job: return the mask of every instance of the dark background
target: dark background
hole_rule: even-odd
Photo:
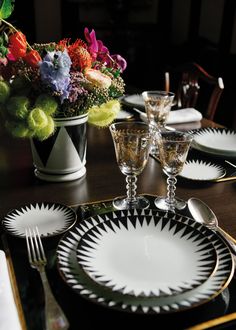
[[[83,27],[94,28],[98,39],[102,40],[112,54],[118,53],[127,59],[128,66],[123,76],[127,86],[127,93],[137,90],[152,89],[164,89],[164,71],[177,65],[190,61],[195,61],[204,67],[207,72],[216,77],[223,77],[225,88],[221,97],[216,116],[214,120],[229,127],[236,128],[236,106],[234,98],[236,91],[236,83],[235,79],[236,65],[236,0],[33,0],[15,0],[15,9],[13,15],[8,19],[26,34],[29,42],[42,42],[57,41],[65,37],[84,39]]]

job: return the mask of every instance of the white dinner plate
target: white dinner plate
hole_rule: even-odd
[[[197,149],[204,152],[216,155],[228,157],[236,157],[236,132],[233,130],[222,128],[203,128],[194,133],[194,140],[192,146]]]
[[[41,237],[45,237],[54,236],[62,233],[69,229],[75,222],[77,217],[75,211],[71,208],[62,204],[41,202],[42,203],[34,203],[23,206],[8,213],[3,219],[2,224],[6,231],[10,234],[21,237],[25,238],[25,228],[31,228],[37,226]]]
[[[77,258],[81,266],[90,277],[98,283],[107,287],[114,291],[136,296],[154,297],[170,296],[189,291],[205,282],[215,270],[217,263],[217,256],[214,247],[204,234],[198,230],[188,225],[172,219],[164,219],[160,217],[140,216],[131,216],[126,218],[109,220],[91,228],[82,236],[77,249]],[[170,262],[165,259],[167,255]]]
[[[122,97],[121,99],[121,103],[123,103],[125,105],[132,107],[144,108],[145,107],[143,98],[141,94],[130,94],[132,95],[127,95]]]
[[[213,181],[222,177],[226,175],[226,171],[222,166],[214,164],[215,163],[208,162],[201,160],[187,160],[184,165],[183,169],[179,175],[180,176],[187,179],[199,181]]]
[[[229,284],[234,272],[234,263],[229,249],[219,236],[214,232],[202,225],[189,218],[181,216],[177,214],[153,210],[127,210],[125,211],[116,211],[91,217],[78,223],[65,234],[58,244],[57,253],[58,268],[62,277],[69,286],[78,293],[92,301],[111,308],[128,311],[134,313],[167,313],[185,310],[200,305],[209,301],[221,293]],[[130,216],[141,216],[146,217],[152,215],[170,220],[178,220],[180,224],[186,223],[202,232],[213,244],[218,257],[218,266],[213,274],[201,285],[189,291],[171,296],[157,297],[137,297],[133,295],[128,295],[113,291],[97,283],[89,277],[78,262],[76,253],[81,237],[91,228],[105,221],[115,219],[126,218]],[[166,261],[172,263],[166,255]]]

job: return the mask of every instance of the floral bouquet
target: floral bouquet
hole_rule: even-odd
[[[112,55],[102,41],[96,39],[95,30],[90,31],[85,27],[84,34],[85,40],[78,39],[73,42],[69,39],[64,39],[56,43],[38,44],[29,45],[24,34],[18,30],[6,20],[13,11],[13,0],[3,0],[0,9],[0,20],[2,24],[2,33],[0,37],[0,103],[1,113],[4,118],[6,128],[16,137],[22,137],[35,138],[41,141],[46,139],[54,133],[55,125],[54,118],[66,118],[88,113],[88,122],[100,127],[107,126],[116,118],[120,105],[117,99],[124,94],[124,82],[121,76],[126,67],[126,60],[119,55]]]

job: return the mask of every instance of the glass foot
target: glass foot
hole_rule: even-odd
[[[171,210],[171,209],[170,205],[166,202],[166,197],[157,197],[154,202],[156,207],[162,210]],[[178,210],[181,210],[185,208],[187,204],[184,200],[177,198],[175,198],[175,201],[174,208]]]
[[[137,196],[139,197],[136,197],[135,201],[132,202],[126,198],[118,197],[113,200],[113,205],[116,209],[120,210],[131,209],[145,209],[149,207],[150,203],[146,198],[142,196]]]

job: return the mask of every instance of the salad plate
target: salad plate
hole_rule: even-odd
[[[132,94],[130,95],[126,95],[121,98],[121,103],[122,103],[127,106],[132,107],[144,108],[145,107],[143,98],[141,94]]]
[[[197,130],[194,134],[194,138],[192,146],[196,149],[211,154],[228,157],[236,157],[236,132],[233,130],[222,128],[204,128]]]
[[[190,180],[201,181],[213,181],[220,178],[224,177],[226,173],[226,171],[222,166],[209,162],[201,160],[187,160],[184,165],[183,169],[179,175],[179,176]]]
[[[89,229],[82,237],[78,245],[77,254],[78,261],[85,272],[96,282],[111,289],[122,293],[136,296],[153,297],[171,296],[181,293],[189,291],[205,282],[215,270],[217,263],[217,256],[214,247],[208,238],[197,229],[173,219],[170,220],[165,218],[150,216],[128,216],[130,217],[108,220]],[[166,257],[168,254],[168,262]]]
[[[25,229],[30,228],[37,226],[40,234],[42,238],[47,237],[54,236],[63,233],[71,227],[75,222],[77,217],[75,211],[71,208],[67,206],[62,204],[55,203],[39,202],[41,203],[35,203],[29,204],[13,210],[6,215],[2,220],[2,224],[4,228],[9,234],[20,237],[25,238]]]
[[[164,212],[157,210],[139,210],[116,211],[94,216],[84,220],[74,226],[63,236],[58,245],[57,252],[57,259],[59,272],[66,283],[76,292],[86,298],[94,302],[110,308],[127,311],[133,313],[141,313],[160,314],[181,311],[200,305],[209,301],[217,296],[227,287],[231,280],[234,272],[234,263],[229,249],[225,243],[216,233],[190,218],[169,212]],[[198,230],[202,233],[210,240],[214,247],[217,255],[218,262],[215,270],[208,278],[205,282],[195,288],[182,293],[158,297],[154,296],[136,296],[114,291],[94,281],[83,269],[77,259],[77,253],[80,240],[88,230],[99,224],[110,220],[130,217],[137,216],[161,218],[163,225],[171,226],[171,219],[176,220],[181,224],[186,224]]]

